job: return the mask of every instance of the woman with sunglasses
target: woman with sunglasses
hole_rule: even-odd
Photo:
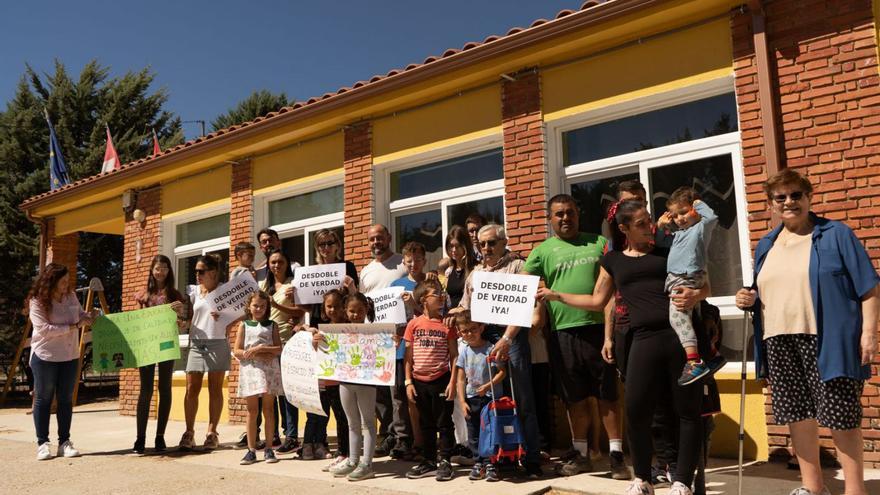
[[[796,171],[785,169],[769,179],[764,185],[771,213],[782,223],[759,241],[755,254],[754,284],[737,292],[736,303],[739,308],[753,311],[756,375],[770,380],[773,412],[777,424],[789,424],[792,443],[800,468],[803,486],[792,491],[792,495],[816,495],[829,493],[823,482],[819,458],[819,426],[830,428],[844,474],[846,493],[850,495],[867,494],[864,482],[861,397],[864,380],[870,378],[870,364],[877,351],[877,329],[880,306],[880,279],[863,245],[847,225],[811,213],[812,184]]]
[[[190,325],[190,346],[186,368],[186,392],[184,401],[186,429],[180,441],[179,448],[183,450],[191,450],[195,447],[194,436],[194,426],[204,374],[208,373],[209,405],[209,419],[208,430],[204,444],[204,449],[211,450],[219,448],[219,437],[217,427],[223,407],[223,381],[226,373],[230,368],[231,354],[227,338],[227,328],[218,322],[219,315],[213,308],[210,302],[221,282],[219,268],[221,264],[220,257],[214,254],[206,254],[198,258],[195,267],[197,285],[189,295],[192,306],[192,317]]]

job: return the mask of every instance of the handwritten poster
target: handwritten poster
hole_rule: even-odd
[[[500,325],[512,325],[524,327],[530,327],[532,323],[533,308],[535,303],[534,299],[540,278],[532,275],[508,274],[493,272],[477,271],[472,273],[473,294],[471,300],[472,320],[479,322]]]
[[[311,413],[326,416],[321,404],[318,379],[315,374],[316,360],[316,353],[312,345],[312,334],[308,332],[296,332],[284,347],[281,356],[281,364],[282,382],[285,396],[289,402],[301,410]]]
[[[253,277],[249,273],[244,272],[225,283],[215,290],[210,303],[219,314],[218,323],[227,326],[237,319],[243,316],[248,297],[252,293],[259,291],[259,286]]]
[[[319,347],[315,372],[318,378],[350,383],[391,386],[395,383],[396,350],[392,338],[396,328],[395,324],[384,323],[380,324],[351,324],[321,325],[320,330],[324,335],[325,343]]]
[[[93,363],[95,370],[103,372],[113,371],[123,368],[133,368],[180,358],[179,333],[177,322],[177,315],[167,304],[143,309],[101,316],[96,319],[92,327]]]
[[[336,263],[297,268],[294,273],[293,282],[295,289],[295,304],[310,304],[321,303],[323,300],[323,295],[333,289],[338,289],[342,287],[345,276],[345,263]]]
[[[374,301],[376,316],[375,323],[384,323],[403,324],[407,323],[406,312],[405,306],[401,296],[404,291],[404,287],[391,287],[378,290],[365,294]]]

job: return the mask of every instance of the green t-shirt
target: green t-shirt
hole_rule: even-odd
[[[531,274],[541,276],[549,288],[558,292],[580,294],[592,294],[599,272],[599,262],[606,249],[607,239],[597,234],[579,233],[577,238],[571,241],[567,241],[555,236],[544,241],[531,252],[524,266],[524,270]],[[604,323],[604,312],[593,312],[577,309],[557,301],[550,301],[549,306],[552,328],[557,330],[587,325]]]

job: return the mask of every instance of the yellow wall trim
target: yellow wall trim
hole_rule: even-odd
[[[55,216],[55,235],[59,236],[82,231],[120,235],[124,233],[124,214],[122,208],[122,202],[120,196],[104,201],[87,205],[80,208],[60,213]]]
[[[208,204],[224,200],[228,202],[231,194],[231,165],[226,165],[205,172],[162,184],[162,213],[163,217],[186,210],[204,207]]]
[[[317,175],[333,172],[343,167],[344,155],[344,137],[341,131],[325,137],[288,147],[268,154],[258,155],[252,159],[253,167],[253,189],[262,191],[283,184],[308,180]]]

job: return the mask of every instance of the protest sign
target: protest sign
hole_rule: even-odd
[[[343,382],[386,386],[395,385],[396,348],[392,339],[396,326],[392,324],[384,323],[382,324],[333,324],[321,325],[320,330],[326,342],[319,347],[315,372],[319,378]]]
[[[285,396],[289,402],[301,410],[311,413],[326,416],[321,404],[318,380],[315,374],[316,362],[316,353],[312,344],[312,334],[308,332],[297,332],[284,347],[281,356],[281,366],[282,382]]]
[[[93,366],[96,371],[106,372],[126,368],[133,368],[180,358],[179,333],[177,322],[177,314],[167,304],[138,310],[99,316],[92,326]]]
[[[310,304],[321,303],[323,300],[323,295],[333,289],[338,289],[342,287],[346,272],[346,268],[344,263],[334,263],[304,267],[298,267],[294,273],[293,282],[295,289],[295,304]]]
[[[391,287],[383,289],[377,290],[367,294],[374,302],[376,317],[374,323],[384,323],[403,324],[407,323],[406,312],[404,303],[401,297],[404,291],[404,287]]]
[[[210,303],[216,312],[220,314],[217,323],[218,325],[227,326],[237,319],[243,316],[248,296],[252,293],[259,291],[259,287],[253,276],[246,271],[218,287],[213,293]]]
[[[498,325],[512,325],[526,327],[531,327],[535,296],[540,278],[532,275],[509,274],[481,271],[474,271],[472,275],[473,292],[471,298],[471,314],[474,321]]]

